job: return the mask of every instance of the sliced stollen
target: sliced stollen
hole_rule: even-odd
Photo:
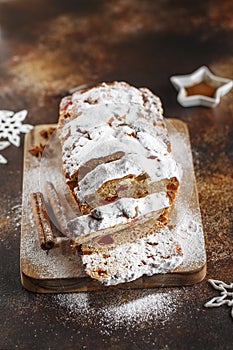
[[[151,234],[157,227],[161,227],[167,223],[167,215],[174,201],[178,190],[181,172],[171,153],[171,147],[165,123],[163,117],[160,99],[149,90],[145,88],[138,89],[123,82],[103,83],[95,87],[78,91],[62,100],[60,106],[59,129],[59,137],[61,141],[63,167],[69,188],[83,215],[72,220],[68,224],[77,244],[86,243],[90,248],[94,243],[103,248],[107,241],[111,241],[113,246]],[[104,243],[99,245],[101,237]]]

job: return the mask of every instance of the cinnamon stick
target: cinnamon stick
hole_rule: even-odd
[[[40,191],[35,193],[31,193],[30,196],[30,203],[32,208],[35,225],[37,229],[40,245],[43,250],[49,250],[53,248],[55,244],[55,240],[50,222],[50,220],[47,213],[44,199],[43,195]]]
[[[62,205],[60,202],[60,200],[57,192],[53,184],[49,181],[47,181],[46,184],[45,189],[47,197],[48,197],[49,203],[51,207],[55,218],[62,234],[67,235],[67,228],[66,219]]]

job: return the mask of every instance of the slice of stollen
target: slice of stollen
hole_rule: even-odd
[[[133,243],[127,243],[121,244],[104,252],[86,252],[84,246],[82,247],[83,253],[82,260],[85,266],[86,273],[92,278],[108,286],[132,281],[144,275],[151,276],[154,274],[162,274],[174,271],[183,261],[183,255],[182,248],[173,236],[168,228],[164,228],[158,232],[137,240]]]

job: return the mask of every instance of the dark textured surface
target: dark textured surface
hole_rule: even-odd
[[[32,294],[22,289],[19,272],[19,252],[23,137],[20,149],[12,146],[1,152],[8,158],[9,164],[5,166],[1,165],[0,176],[1,205],[0,214],[0,349],[190,349],[232,349],[232,320],[229,315],[230,308],[224,306],[214,309],[205,309],[202,304],[217,294],[207,282],[208,277],[231,283],[233,276],[233,203],[232,199],[233,181],[233,91],[222,98],[221,103],[214,109],[201,108],[183,108],[177,104],[175,91],[168,80],[171,75],[189,73],[205,63],[216,75],[233,78],[233,15],[232,0],[196,1],[195,5],[184,1],[166,1],[113,0],[109,1],[79,0],[56,1],[2,0],[0,4],[0,109],[18,110],[25,108],[29,111],[27,122],[33,124],[51,123],[56,122],[60,96],[67,90],[81,84],[90,84],[102,81],[123,80],[137,86],[147,86],[160,96],[167,116],[178,117],[187,123],[190,131],[195,168],[207,248],[208,270],[206,279],[198,285],[174,290],[173,302],[177,310],[168,316],[165,310],[163,320],[152,314],[149,320],[142,316],[135,325],[126,320],[124,324],[111,326],[103,322],[105,305],[114,305],[114,299],[121,297],[121,304],[138,300],[142,297],[171,293],[171,289],[140,291],[93,293],[88,295],[89,306],[82,316],[76,310],[78,304],[74,305],[75,296],[67,297],[66,302],[57,296]],[[171,308],[170,304],[163,301],[158,307]]]

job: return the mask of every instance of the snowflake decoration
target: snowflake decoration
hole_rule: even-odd
[[[20,146],[20,133],[26,133],[31,130],[34,126],[27,124],[22,124],[27,115],[27,111],[26,110],[22,110],[18,112],[14,113],[13,111],[5,110],[0,110],[0,139],[7,139],[7,141],[1,141],[0,144],[0,150],[4,149],[10,145],[10,143],[18,147]],[[1,154],[0,157],[0,164],[6,164],[7,162],[6,158],[4,158]]]
[[[206,303],[203,305],[206,307],[217,307],[222,305],[225,304],[231,307],[231,316],[233,319],[233,283],[229,284],[229,285],[223,282],[218,280],[213,280],[212,279],[208,280],[210,283],[214,288],[215,289],[220,291],[220,296],[215,297],[210,300]]]
[[[13,111],[5,110],[0,110],[0,138],[7,138],[9,142],[18,147],[20,146],[20,138],[19,134],[22,133],[26,133],[31,130],[33,126],[26,124],[23,125],[22,122],[26,117],[27,116],[27,112],[26,110],[22,110],[18,112],[14,113]]]
[[[6,141],[1,141],[0,144],[0,151],[5,149],[6,148],[10,145],[10,142]],[[0,164],[5,164],[7,163],[7,159],[0,154]]]

